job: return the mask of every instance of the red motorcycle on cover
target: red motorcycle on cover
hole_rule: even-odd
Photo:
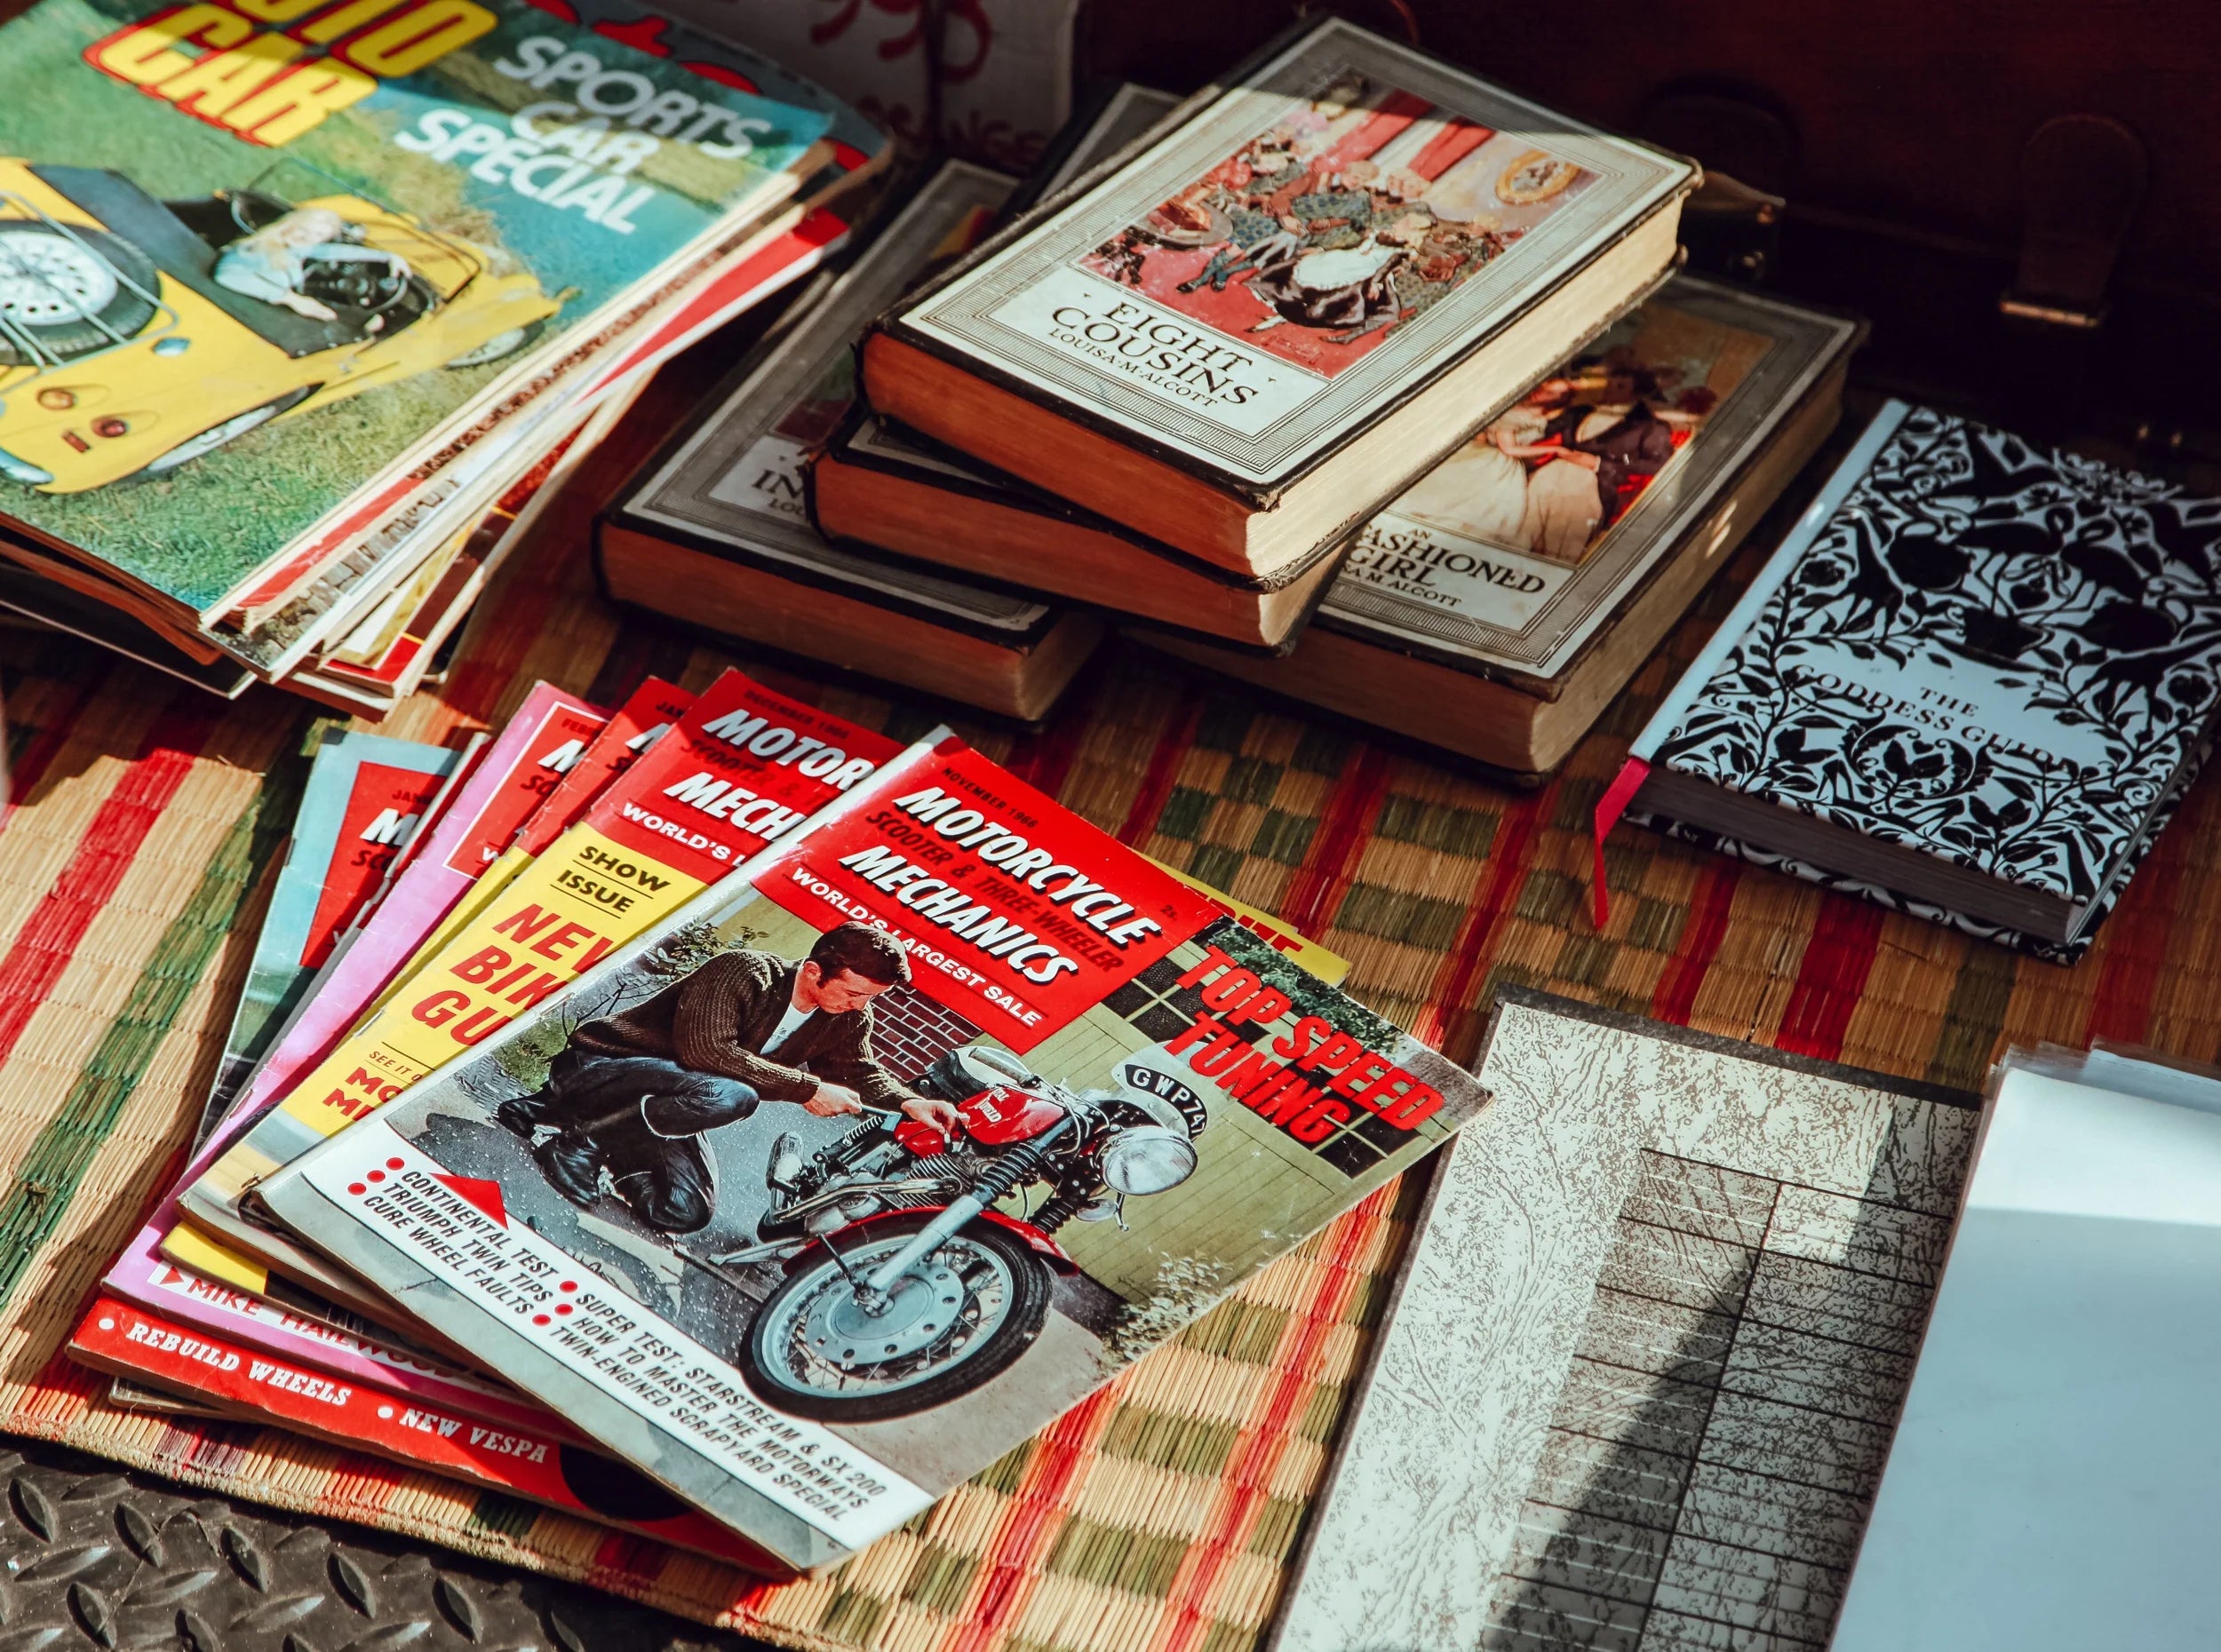
[[[773,1204],[759,1222],[760,1244],[706,1259],[713,1267],[780,1259],[787,1276],[755,1312],[735,1360],[764,1401],[795,1415],[837,1421],[871,1421],[926,1410],[973,1390],[1014,1363],[1047,1325],[1056,1275],[1079,1271],[1054,1236],[1068,1220],[1118,1220],[1124,1198],[1163,1192],[1186,1180],[1198,1164],[1193,1141],[1207,1116],[1190,1094],[1170,1098],[1134,1085],[1079,1092],[1040,1078],[1008,1051],[983,1043],[950,1051],[913,1085],[918,1092],[953,1102],[961,1123],[955,1139],[897,1113],[867,1110],[867,1122],[807,1158],[791,1135],[775,1144],[766,1178]],[[1010,1195],[1046,1181],[1047,1197],[1015,1214],[995,1207]]]

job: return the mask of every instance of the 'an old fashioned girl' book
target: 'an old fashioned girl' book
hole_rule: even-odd
[[[1836,426],[1848,359],[1863,329],[1858,322],[1737,287],[1681,275],[1533,385],[1361,529],[1313,624],[1285,659],[1262,660],[1171,637],[1151,637],[1156,645],[1279,693],[1477,759],[1515,777],[1537,782],[1562,762]]]
[[[1105,174],[1091,174],[1034,209],[962,265],[886,315],[864,348],[865,393],[877,411],[1138,532],[1249,576],[1302,559],[1365,520],[1469,434],[1477,424],[1652,285],[1674,261],[1680,203],[1698,176],[1692,164],[1546,110],[1445,64],[1335,20],[1287,37],[1185,106],[1184,119]]]
[[[2204,758],[2211,739],[2221,663],[2221,502],[1947,415],[1890,402],[1641,735],[1596,814],[1599,842],[1623,809],[1673,834],[2065,962],[2080,955]]]

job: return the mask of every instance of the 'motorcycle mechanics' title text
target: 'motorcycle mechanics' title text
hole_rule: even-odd
[[[1105,855],[1054,810],[968,751],[959,750],[919,774],[921,780],[800,846],[790,865],[765,871],[758,886],[773,901],[816,925],[856,921],[889,932],[904,948],[930,993],[1023,1052],[1032,1050],[1185,946],[1202,949],[1170,982],[1186,1024],[1158,1045],[1169,1069],[1191,1074],[1314,1152],[1366,1114],[1398,1134],[1415,1131],[1441,1108],[1441,1093],[1397,1059],[1395,1029],[1353,1017],[1349,1002],[1297,972],[1278,981],[1270,948],[1220,917],[1211,903],[1149,862]]]

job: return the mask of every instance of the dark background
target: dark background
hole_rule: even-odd
[[[2171,0],[1663,0],[1515,4],[1507,0],[1354,0],[1324,8],[1424,47],[1567,113],[1668,144],[1787,203],[1768,230],[1765,283],[1790,293],[1861,312],[1875,323],[1858,375],[1867,387],[1918,397],[2165,473],[2185,459],[2221,460],[2221,6]],[[2023,180],[2024,150],[2045,122],[2075,113],[2107,116],[2127,127],[2148,156],[2148,190],[2120,244],[2105,324],[2093,334],[2012,322],[1999,314],[1998,298],[2014,280],[2031,192],[2050,210],[2105,222],[2126,180],[2115,166],[2064,186],[2058,174]],[[1082,73],[1192,89],[1253,50],[1297,15],[1286,0],[1095,0],[1080,20]]]

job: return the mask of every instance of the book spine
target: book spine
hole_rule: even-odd
[[[1894,399],[1884,405],[1700,654],[1693,660],[1630,746],[1630,758],[1650,763],[1659,747],[1678,725],[1727,656],[1792,574],[1818,535],[1846,500],[1911,409],[1908,404]]]
[[[1592,894],[1594,923],[1600,933],[1609,921],[1609,895],[1604,846],[1611,831],[1629,807],[1650,774],[1658,749],[1681,722],[1719,668],[1798,566],[1807,550],[1851,493],[1911,409],[1907,403],[1892,399],[1880,411],[1750,585],[1632,743],[1626,760],[1597,804],[1592,821]]]

